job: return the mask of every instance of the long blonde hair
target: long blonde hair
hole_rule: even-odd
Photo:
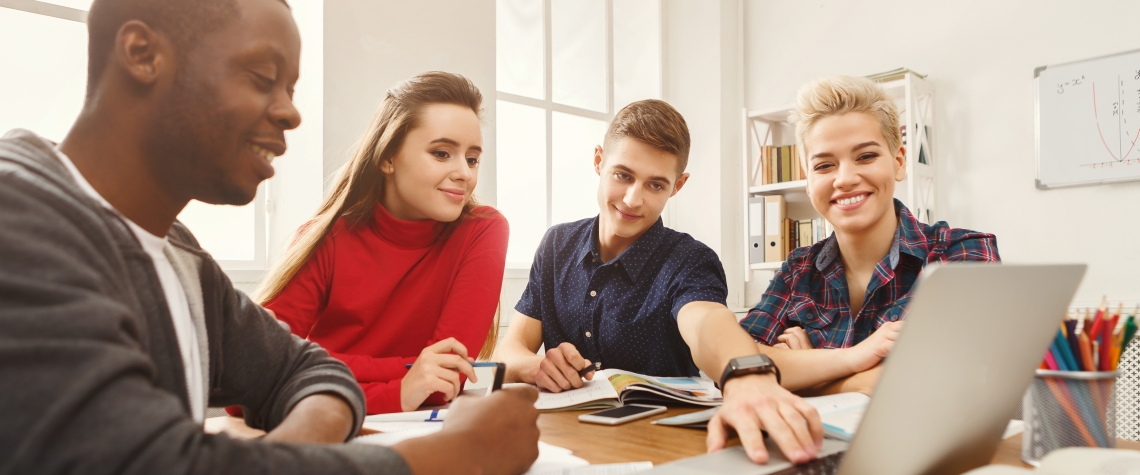
[[[482,95],[473,83],[462,75],[433,71],[415,76],[396,85],[388,90],[367,131],[356,145],[351,159],[339,170],[337,179],[314,217],[301,227],[285,254],[268,273],[255,294],[254,300],[264,304],[276,297],[304,265],[338,220],[343,219],[347,227],[370,225],[375,207],[384,194],[385,180],[380,165],[394,158],[399,151],[409,131],[419,126],[426,106],[436,104],[451,104],[469,108],[482,117]],[[499,313],[497,309],[492,325],[479,356],[483,360],[490,355],[497,340]],[[446,224],[441,235],[444,239],[456,223],[470,216],[478,205],[473,195],[465,204],[462,214],[455,222]]]

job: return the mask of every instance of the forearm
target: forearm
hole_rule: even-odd
[[[789,390],[795,391],[827,383],[852,375],[855,371],[848,359],[849,349],[806,349],[794,350],[770,347],[762,344],[753,343],[753,348],[758,348],[759,352],[768,356],[781,370],[781,385]]]
[[[798,391],[798,394],[805,397],[814,396],[821,396],[849,392],[859,392],[870,396],[879,378],[882,369],[881,365],[866,371],[860,372]]]
[[[720,309],[712,309],[702,318],[693,320],[690,325],[682,325],[682,333],[690,347],[692,356],[697,367],[712,379],[719,379],[726,366],[734,358],[756,354],[756,344],[740,327],[731,311],[719,304]]]
[[[314,394],[303,399],[297,403],[281,423],[266,435],[265,440],[277,442],[300,443],[343,443],[353,431],[354,416],[349,406],[339,397],[327,394]]]
[[[496,348],[492,357],[493,361],[501,362],[506,364],[507,372],[504,379],[508,382],[522,382],[532,384],[534,383],[533,377],[543,359],[543,355],[539,355],[533,350],[527,348],[519,342],[508,339],[504,339]]]

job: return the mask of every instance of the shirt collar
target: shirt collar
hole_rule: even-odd
[[[894,204],[898,224],[895,237],[887,257],[890,268],[895,269],[899,261],[900,252],[913,256],[924,261],[929,250],[925,237],[921,231],[919,222],[896,197]],[[815,268],[821,272],[829,266],[839,255],[838,243],[833,233],[826,241],[815,261]]]
[[[122,216],[115,208],[104,198],[93,187],[79,171],[73,161],[56,146],[55,153],[64,166],[72,176],[79,188],[103,207]],[[122,217],[128,226],[136,236],[144,249],[152,255],[161,254],[167,242],[167,238],[154,235],[139,226],[129,219]]]
[[[655,223],[621,254],[615,258],[612,264],[620,263],[631,281],[637,282],[641,272],[647,262],[653,255],[664,239],[665,231],[662,218],[659,217]],[[583,246],[579,254],[579,262],[591,257],[601,261],[599,245],[599,218],[595,217],[591,226],[588,244]]]
[[[377,202],[373,213],[375,229],[381,238],[402,249],[422,249],[430,246],[435,242],[441,231],[442,227],[439,222],[430,219],[415,221],[403,220],[395,217],[381,204]]]

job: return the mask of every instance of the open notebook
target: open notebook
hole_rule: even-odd
[[[721,393],[709,379],[694,377],[655,377],[614,369],[607,369],[595,373],[592,380],[581,388],[557,393],[541,391],[535,406],[542,412],[595,409],[614,407],[632,403],[653,404],[674,404],[678,403],[702,406],[718,406],[722,404]]]

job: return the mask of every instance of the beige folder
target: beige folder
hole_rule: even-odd
[[[765,196],[765,208],[764,212],[765,224],[765,262],[779,262],[785,259],[785,243],[784,222],[786,215],[786,204],[783,196],[776,195],[772,196]]]

